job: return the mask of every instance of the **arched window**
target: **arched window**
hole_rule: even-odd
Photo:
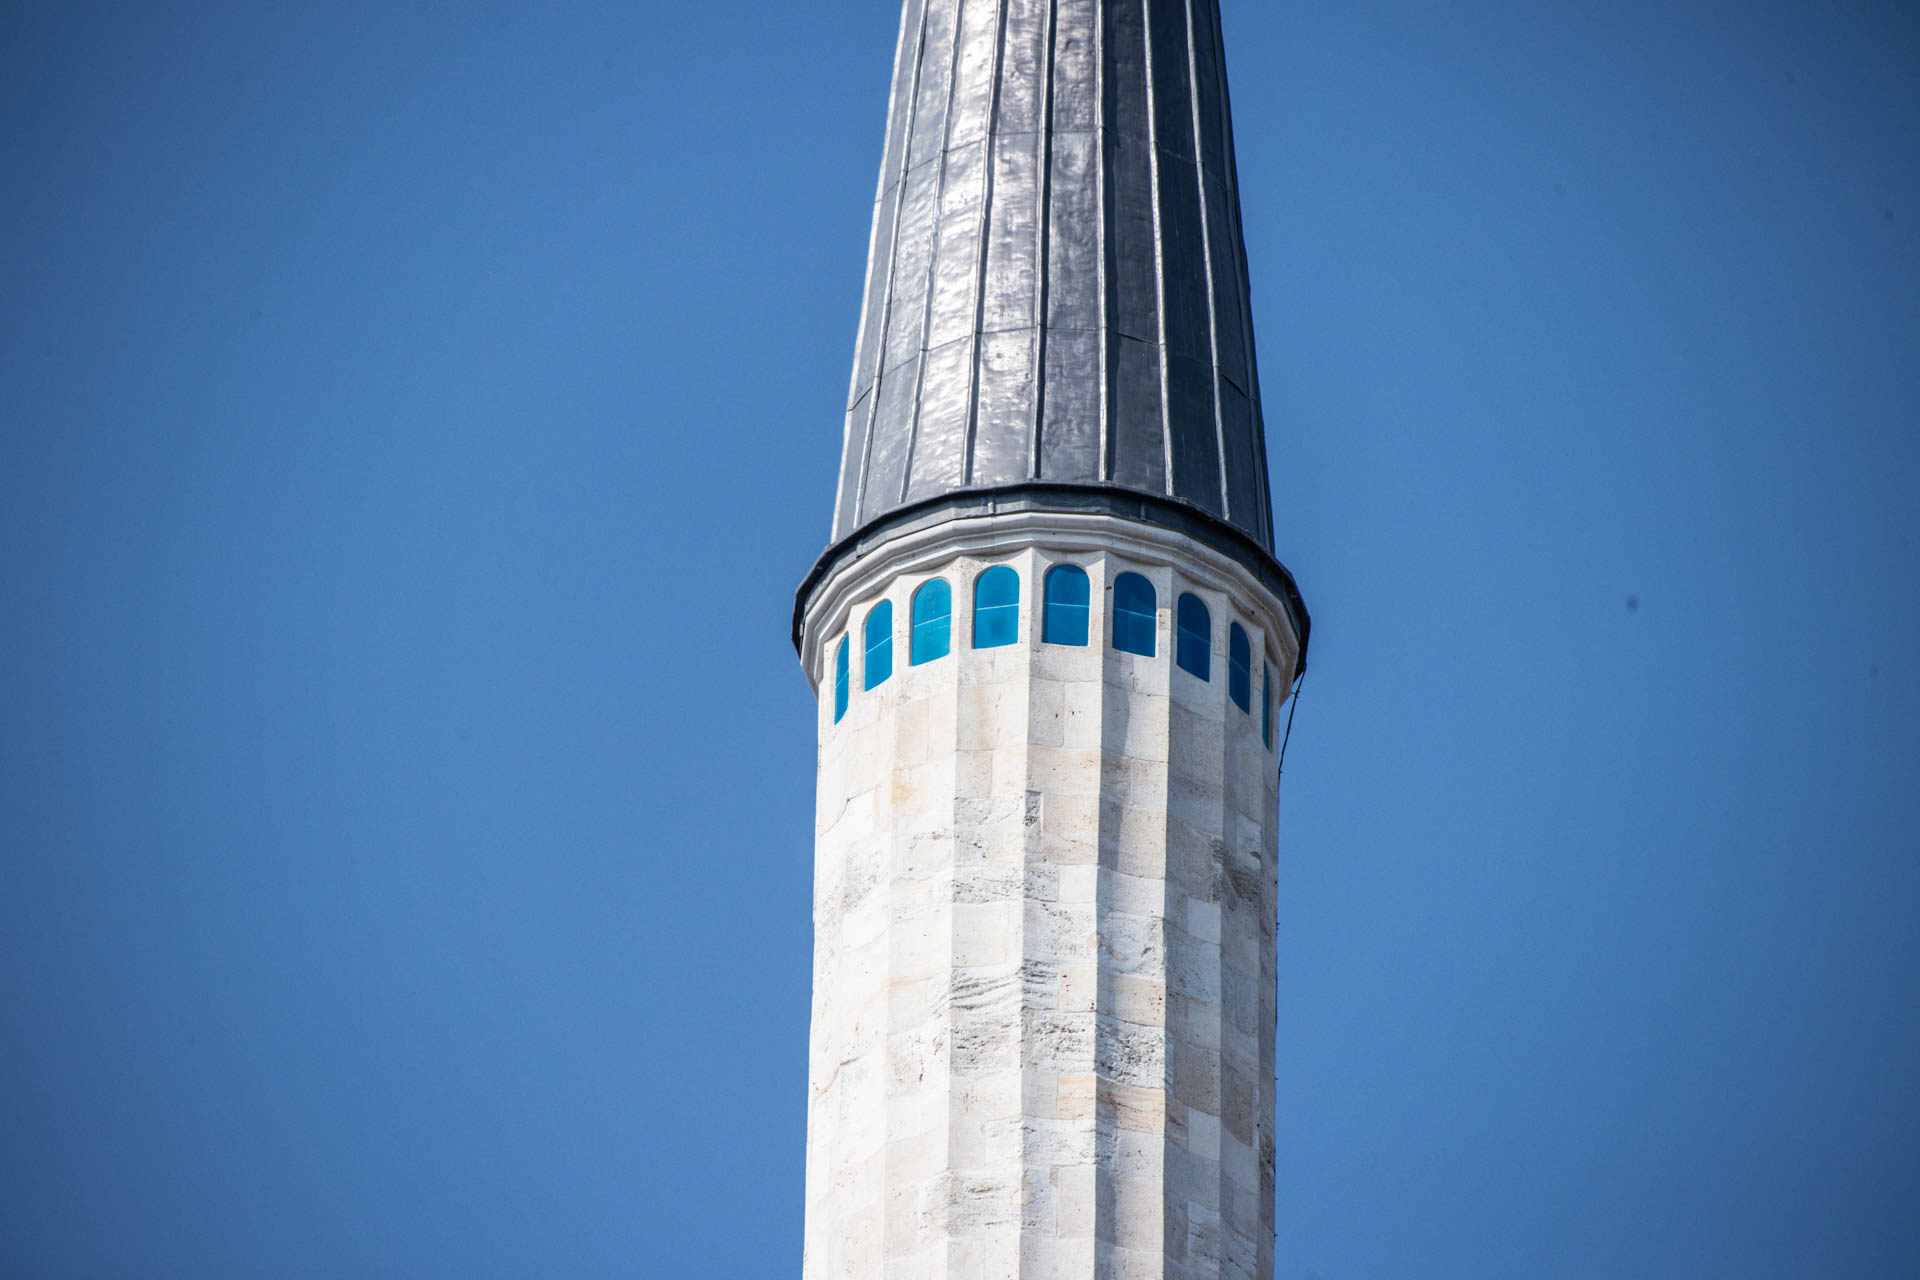
[[[1145,578],[1135,573],[1123,573],[1114,580],[1113,645],[1116,650],[1151,657],[1155,655],[1156,594],[1152,584]]]
[[[1176,660],[1178,666],[1204,681],[1210,680],[1211,634],[1210,612],[1202,601],[1192,594],[1183,594],[1178,600]]]
[[[875,689],[890,677],[892,670],[892,603],[883,601],[872,609],[867,616],[864,629],[864,690]]]
[[[1081,647],[1087,646],[1089,636],[1090,594],[1089,578],[1084,569],[1072,564],[1062,564],[1051,569],[1045,579],[1043,627],[1043,643]]]
[[[984,649],[1014,645],[1018,639],[1020,581],[1017,572],[1009,566],[1002,565],[987,569],[976,581],[974,607],[973,648]]]
[[[1273,746],[1273,722],[1275,703],[1271,677],[1272,672],[1270,663],[1263,662],[1262,684],[1263,688],[1263,722],[1262,733],[1264,745],[1270,750]]]
[[[849,705],[850,670],[850,636],[843,636],[836,652],[834,686],[834,723],[839,723],[846,713]]]
[[[1251,713],[1251,691],[1250,644],[1247,634],[1237,621],[1230,625],[1229,646],[1229,694],[1234,703],[1245,713]]]
[[[914,595],[912,603],[912,624],[910,644],[910,665],[918,665],[946,656],[951,650],[951,627],[952,595],[950,586],[942,579],[933,579],[922,585]]]

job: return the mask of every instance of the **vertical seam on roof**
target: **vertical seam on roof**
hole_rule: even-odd
[[[877,338],[874,382],[868,396],[867,419],[854,503],[856,528],[862,521],[870,476],[873,433],[877,422],[882,385],[886,378],[885,353],[893,317],[893,289],[899,263],[899,230],[904,213],[907,175],[911,168],[912,140],[917,118],[919,91],[924,65],[928,4],[922,0],[919,26],[914,45],[914,54],[898,172],[899,196],[896,200]],[[906,12],[903,8],[902,29],[902,51],[905,47]],[[900,68],[896,64],[895,83],[899,80]]]
[[[984,318],[994,211],[995,175],[1000,146],[999,117],[1011,0],[999,0],[995,51],[983,149],[983,197],[975,265],[975,305],[966,427],[961,470],[963,483],[972,484],[980,402],[981,367],[984,359]]]
[[[1155,82],[1155,57],[1152,21],[1152,0],[1141,0],[1142,38],[1151,219],[1155,267],[1155,295],[1162,434],[1164,493],[1175,494],[1167,329],[1164,233],[1157,112],[1158,88]]]
[[[876,274],[885,271],[890,279],[893,243],[890,236],[886,264],[879,262],[878,246],[882,206],[888,186],[887,144],[893,131],[898,85],[907,48],[911,5],[903,5],[889,85],[889,108],[883,135],[883,155],[878,179],[861,306],[843,435],[843,449],[835,495],[833,528],[836,539],[843,533],[849,514],[844,509],[849,468],[854,468],[853,523],[857,523],[867,450],[870,446],[868,430],[861,431],[861,452],[857,461],[852,457],[854,426],[857,412],[867,405],[866,419],[871,424],[871,406],[866,401],[875,389],[870,385],[863,394],[860,387],[867,360],[869,338],[884,335],[884,317],[872,317],[872,299]],[[881,335],[869,335],[869,318],[879,318]],[[897,212],[894,221],[897,234]]]
[[[1036,223],[1038,240],[1036,254],[1034,361],[1033,365],[1034,395],[1029,433],[1028,478],[1037,479],[1043,475],[1042,457],[1046,390],[1046,375],[1051,235],[1050,201],[1055,115],[1055,54],[1058,35],[1058,0],[1049,0],[1047,29],[1042,55],[1043,108],[1039,122],[1040,129],[1038,171],[1035,184],[1037,195]]]
[[[1096,3],[1094,24],[1099,36],[1097,84],[1099,108],[1094,154],[1099,231],[1097,284],[1099,311],[1097,348],[1100,362],[1101,404],[1100,408],[1101,458],[1098,479],[1110,483],[1117,470],[1117,433],[1112,422],[1116,398],[1111,381],[1117,376],[1111,347],[1118,327],[1114,311],[1118,307],[1111,284],[1117,268],[1114,259],[1114,196],[1109,170],[1115,158],[1108,150],[1116,146],[1107,100],[1110,89],[1117,94],[1117,78],[1109,75],[1107,35],[1113,23],[1114,4]]]
[[[1250,533],[1271,555],[1274,546],[1271,490],[1251,298],[1251,275],[1238,185],[1237,158],[1231,108],[1231,95],[1222,17],[1216,3],[1213,24],[1220,84],[1220,113],[1228,194],[1229,234],[1238,248],[1237,270],[1247,382],[1256,470],[1258,512]]]
[[[1095,258],[1101,268],[1096,273],[1098,329],[1095,345],[1099,363],[1098,445],[1100,454],[1095,476],[1102,481],[1111,481],[1113,470],[1112,404],[1109,343],[1113,329],[1107,261],[1111,238],[1107,210],[1108,188],[1106,154],[1109,131],[1106,95],[1108,75],[1106,61],[1106,3],[1095,3],[1092,8],[1088,34],[1092,42],[1091,61],[1094,71],[1095,126],[1089,149],[1095,184],[1093,207],[1097,242]]]
[[[1193,129],[1195,179],[1204,275],[1210,362],[1209,379],[1213,408],[1212,428],[1216,437],[1217,475],[1222,516],[1230,522],[1234,516],[1228,479],[1228,460],[1219,382],[1220,370],[1218,324],[1218,299],[1216,294],[1210,228],[1207,211],[1205,152],[1201,114],[1201,87],[1198,76],[1193,0],[1185,0],[1188,63],[1189,103]]]
[[[898,492],[890,500],[896,504],[905,501],[912,488],[912,479],[920,426],[923,416],[931,324],[938,279],[940,239],[939,230],[943,213],[953,129],[953,107],[960,70],[960,51],[964,27],[964,0],[952,0],[953,18],[952,42],[948,57],[947,105],[941,123],[942,131],[938,178],[934,193],[926,270],[927,286],[921,317],[920,352],[915,377],[915,392],[911,409],[907,448]]]

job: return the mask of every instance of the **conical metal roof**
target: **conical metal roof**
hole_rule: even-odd
[[[905,0],[850,400],[833,536],[844,543],[897,511],[948,495],[990,496],[996,489],[1087,486],[1115,497],[1153,495],[1136,510],[1230,526],[1270,561],[1273,549],[1268,479],[1218,8],[1214,0]]]

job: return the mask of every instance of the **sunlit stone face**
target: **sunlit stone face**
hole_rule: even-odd
[[[923,554],[917,567],[874,582],[822,638],[823,668],[848,630],[856,636],[852,698],[836,723],[831,669],[821,671],[820,755],[805,1276],[810,1280],[880,1277],[1271,1277],[1276,761],[1262,707],[1268,671],[1291,672],[1293,645],[1277,603],[1248,587],[1137,546],[1128,552],[1032,546],[1006,553]],[[1063,561],[1088,573],[1086,645],[1042,643],[1046,572]],[[1021,593],[1015,643],[974,648],[975,581],[996,564],[1017,572]],[[1127,571],[1145,577],[1155,592],[1152,654],[1125,653],[1114,647],[1113,582]],[[950,652],[910,664],[912,600],[934,578],[951,588]],[[1213,660],[1205,681],[1174,665],[1173,615],[1188,593],[1207,607]],[[858,668],[864,618],[885,601],[896,618],[892,675],[867,691]],[[1237,621],[1258,656],[1251,711],[1228,697],[1228,634]]]

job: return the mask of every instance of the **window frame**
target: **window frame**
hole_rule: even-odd
[[[952,587],[945,579],[936,577],[925,581],[915,591],[910,602],[909,667],[917,667],[949,655],[952,650]],[[941,596],[942,613],[923,616],[923,601],[929,607]]]
[[[834,710],[833,723],[837,725],[844,719],[850,704],[851,679],[850,674],[850,649],[851,633],[843,635],[836,651],[834,685]]]
[[[984,569],[973,582],[972,648],[980,650],[1013,646],[1019,643],[1022,585],[1019,571],[1011,565],[999,564]],[[1010,598],[983,604],[982,593],[991,585],[1008,581],[1012,584]],[[993,630],[987,633],[982,623]],[[1003,634],[1000,629],[1003,625],[1007,628]]]
[[[1230,700],[1245,714],[1251,714],[1252,682],[1250,639],[1244,627],[1236,620],[1229,625],[1229,679],[1228,683]]]
[[[1063,562],[1051,567],[1042,580],[1042,643],[1061,645],[1065,647],[1088,647],[1091,634],[1091,581],[1086,569],[1078,564]],[[1056,582],[1075,582],[1079,584],[1080,597],[1078,601],[1057,601]],[[1057,628],[1062,626],[1073,627],[1068,620],[1060,619],[1060,613],[1077,614],[1077,639],[1061,638]]]
[[[883,600],[869,610],[863,625],[863,650],[862,681],[863,691],[869,692],[883,685],[893,674],[893,608],[891,600]],[[875,654],[880,656],[880,674],[875,678]],[[875,638],[876,622],[881,623],[879,639]]]
[[[1211,611],[1203,600],[1194,592],[1183,592],[1176,601],[1176,666],[1204,682],[1210,682],[1211,660]],[[1196,620],[1203,625],[1198,631],[1191,625]]]
[[[1112,607],[1111,637],[1114,650],[1148,658],[1157,657],[1157,589],[1149,578],[1137,572],[1127,571],[1115,576],[1111,587]],[[1131,601],[1122,600],[1123,590],[1131,590],[1132,583],[1138,583],[1145,595]],[[1144,635],[1144,648],[1130,647],[1126,640],[1134,638],[1134,631]],[[1136,605],[1143,600],[1146,607],[1144,612],[1128,605]]]

